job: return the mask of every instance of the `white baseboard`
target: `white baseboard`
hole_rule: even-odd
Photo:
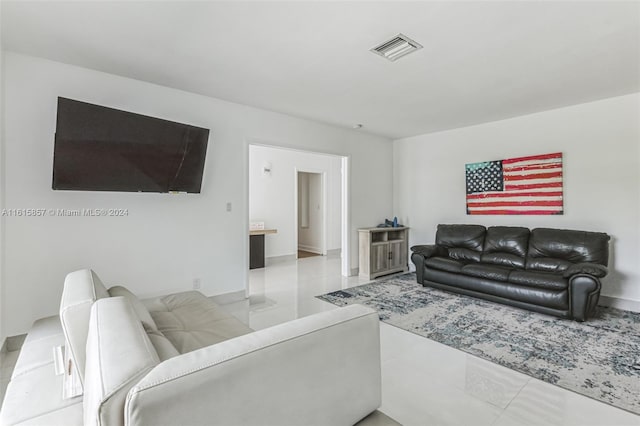
[[[600,295],[599,304],[605,306],[636,312],[640,312],[640,301],[633,300],[614,297],[602,295]]]
[[[269,266],[275,264],[281,263],[289,261],[295,261],[297,258],[297,254],[289,254],[291,255],[286,255],[269,257],[265,258],[265,266]]]
[[[240,301],[247,299],[246,298],[245,290],[241,290],[239,291],[233,292],[212,296],[209,298],[218,304],[222,305],[227,304],[234,303]]]
[[[298,246],[298,250],[306,251],[309,252],[322,255],[323,253],[321,248],[299,244]]]
[[[327,257],[335,257],[340,258],[341,256],[341,249],[339,248],[337,249],[332,249],[327,251]]]

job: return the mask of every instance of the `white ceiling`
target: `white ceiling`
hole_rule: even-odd
[[[640,2],[395,2],[72,2],[1,2],[2,43],[5,49],[25,53],[231,101],[347,127],[362,122],[365,131],[396,138],[485,122],[640,91]],[[424,48],[393,63],[369,52],[370,48],[400,32],[422,44]]]

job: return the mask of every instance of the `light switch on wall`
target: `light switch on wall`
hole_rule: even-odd
[[[232,210],[232,204],[231,202],[227,202],[226,205],[226,210],[227,212],[231,212]]]

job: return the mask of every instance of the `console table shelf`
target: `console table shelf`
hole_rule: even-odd
[[[384,275],[399,272],[408,272],[408,227],[392,227],[390,228],[369,228],[359,229],[359,275],[366,278],[371,279]]]

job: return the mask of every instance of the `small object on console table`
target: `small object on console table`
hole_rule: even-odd
[[[403,225],[398,223],[397,217],[394,217],[394,220],[385,219],[384,223],[377,225],[377,228],[390,228],[392,227],[397,228],[401,227],[400,228],[404,227]]]

